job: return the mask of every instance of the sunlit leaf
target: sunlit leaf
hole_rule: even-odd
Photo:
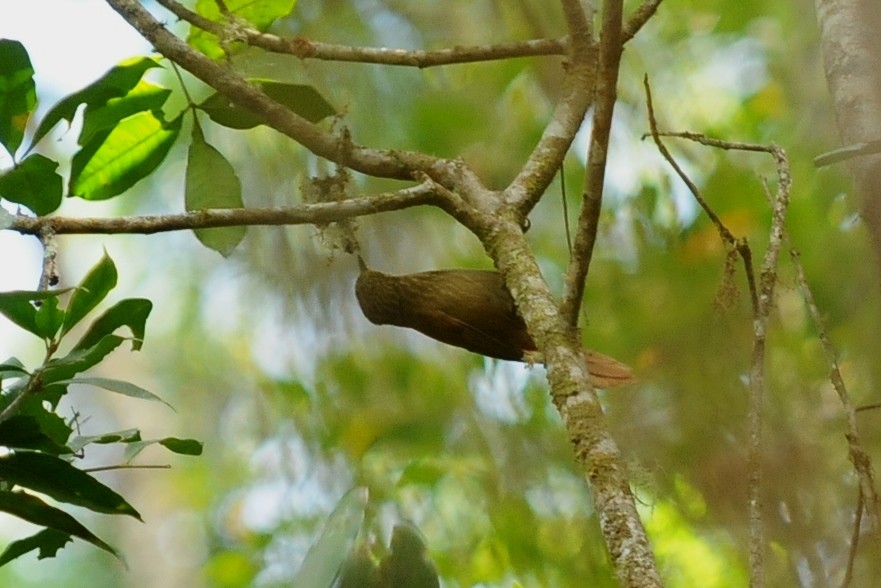
[[[10,155],[14,155],[21,143],[28,120],[36,104],[35,84],[33,78],[34,72],[27,51],[20,42],[8,39],[0,39],[0,140]]]
[[[57,457],[32,451],[18,450],[0,457],[0,478],[9,483],[41,493],[59,501],[84,507],[97,512],[108,514],[123,514],[141,520],[139,513],[121,496],[89,474],[75,467],[68,462]]]
[[[123,96],[112,98],[104,104],[90,105],[86,107],[83,117],[83,124],[78,141],[80,145],[86,145],[99,133],[113,128],[126,118],[141,112],[159,111],[172,91],[168,89],[142,80],[133,89]]]
[[[241,184],[233,168],[220,152],[206,142],[198,125],[194,125],[192,141],[189,150],[187,162],[185,194],[186,210],[191,211],[220,208],[243,208]],[[194,233],[203,244],[227,257],[243,238],[246,232],[246,226],[202,229],[195,229]]]
[[[110,131],[98,132],[72,159],[69,194],[89,200],[103,200],[119,195],[150,174],[163,161],[178,135],[182,120],[180,116],[167,124],[156,111],[138,113],[123,120]]]
[[[152,68],[161,67],[155,59],[143,57],[128,59],[115,66],[100,78],[84,88],[64,98],[49,110],[42,120],[38,127],[33,140],[34,145],[51,130],[59,121],[64,120],[71,123],[80,105],[103,105],[113,98],[123,96],[136,87],[145,72]]]
[[[264,31],[277,19],[291,13],[297,0],[226,0],[225,5],[234,16],[246,22],[256,30]],[[226,55],[218,39],[215,35],[194,27],[188,37],[189,44],[213,59],[219,59]],[[198,13],[215,22],[227,22],[227,17],[221,13],[218,4],[212,0],[197,0],[195,9]]]
[[[25,206],[39,216],[45,215],[54,211],[59,207],[62,200],[63,182],[62,178],[56,171],[58,163],[40,154],[31,154],[16,166],[0,177],[0,197]]]

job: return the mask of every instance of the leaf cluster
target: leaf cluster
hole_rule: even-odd
[[[97,513],[130,516],[141,521],[141,515],[126,499],[74,463],[89,445],[118,443],[125,445],[125,462],[129,463],[147,446],[158,443],[176,454],[199,455],[203,446],[196,440],[171,438],[143,440],[138,428],[85,437],[78,434],[76,420],[66,420],[58,414],[59,402],[72,385],[93,386],[135,398],[164,402],[156,395],[130,382],[79,375],[99,364],[127,339],[135,352],[141,348],[152,303],[145,299],[123,299],[92,319],[73,345],[65,345],[69,336],[96,308],[116,285],[118,275],[114,262],[106,254],[73,289],[49,291],[14,291],[0,293],[0,313],[22,329],[40,338],[46,349],[42,364],[30,371],[14,356],[0,363],[0,510],[41,527],[37,533],[9,544],[0,555],[0,566],[36,549],[39,559],[55,556],[58,550],[74,538],[79,538],[119,557],[119,553],[71,515],[43,499],[83,507]],[[130,338],[117,334],[122,327],[131,332]],[[62,297],[67,298],[65,307],[60,306]]]

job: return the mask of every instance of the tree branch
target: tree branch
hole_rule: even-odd
[[[214,34],[222,39],[240,35],[247,44],[270,52],[288,54],[304,59],[425,68],[446,65],[490,61],[521,57],[564,55],[567,50],[567,39],[539,39],[499,44],[468,47],[458,47],[436,50],[410,50],[397,48],[348,46],[314,41],[303,37],[285,38],[248,27],[233,28],[226,24],[210,20],[172,0],[157,0],[157,2],[181,19],[198,28]]]
[[[234,102],[259,116],[273,128],[295,140],[319,156],[372,176],[410,180],[416,172],[423,172],[449,187],[455,186],[459,179],[458,171],[462,166],[418,152],[373,149],[352,144],[341,150],[339,138],[280,105],[234,72],[196,51],[172,34],[136,0],[106,0],[108,4],[145,38],[153,44],[157,51],[224,95]]]
[[[505,201],[513,206],[520,218],[525,218],[537,203],[558,171],[575,135],[583,122],[587,109],[593,100],[597,51],[590,37],[588,25],[580,4],[577,0],[562,0],[563,7],[569,33],[570,49],[563,85],[562,97],[556,105],[550,122],[545,128],[541,138],[519,173],[505,191]]]
[[[597,89],[598,94],[587,161],[586,182],[581,210],[573,248],[565,278],[565,288],[561,311],[564,319],[571,328],[576,327],[598,228],[612,119],[617,95],[618,76],[622,44],[621,30],[623,14],[622,2],[618,0],[607,0],[604,4],[599,56],[599,69]]]
[[[397,210],[422,205],[435,205],[447,210],[452,210],[451,196],[438,190],[438,186],[429,180],[421,184],[395,192],[331,202],[323,202],[293,207],[252,209],[210,209],[178,214],[126,217],[98,218],[42,217],[16,216],[8,228],[23,234],[41,235],[48,226],[54,234],[150,234],[191,229],[252,225],[279,225],[322,224],[339,221],[354,217]]]

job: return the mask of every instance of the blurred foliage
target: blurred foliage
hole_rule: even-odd
[[[142,368],[177,408],[189,434],[206,439],[206,456],[171,473],[130,482],[153,504],[147,530],[117,531],[132,568],[104,585],[288,586],[337,502],[354,486],[370,493],[358,545],[388,545],[394,527],[408,520],[419,529],[444,586],[614,586],[587,487],[573,462],[568,440],[548,397],[541,369],[490,361],[390,328],[375,328],[360,317],[352,292],[356,261],[324,246],[315,228],[251,228],[230,261],[208,256],[191,235],[164,235],[143,239],[114,237],[129,253],[160,315]],[[610,157],[603,224],[586,294],[584,341],[635,366],[642,383],[602,396],[613,433],[628,461],[663,574],[669,586],[745,586],[747,563],[746,377],[751,350],[752,325],[742,266],[719,306],[726,252],[712,227],[648,141],[642,78],[648,74],[661,127],[735,140],[777,143],[788,150],[795,184],[788,225],[856,402],[878,402],[879,280],[844,173],[813,168],[812,158],[836,145],[834,121],[822,75],[811,2],[666,3],[625,50]],[[561,59],[537,58],[419,70],[310,61],[240,49],[229,59],[244,75],[311,86],[340,112],[358,143],[462,156],[495,188],[509,182],[538,138],[557,96]],[[846,564],[858,486],[846,453],[844,420],[812,325],[784,255],[769,339],[764,462],[769,586],[839,586]],[[298,3],[290,17],[275,20],[269,31],[352,45],[435,48],[563,34],[560,11],[543,1],[335,1]],[[368,264],[384,271],[405,272],[442,267],[487,267],[488,261],[473,236],[436,210],[417,209],[358,220],[358,234]],[[775,182],[772,161],[755,155],[717,151],[670,139],[671,150],[733,232],[748,239],[757,260],[766,246],[770,215],[760,178]],[[335,173],[333,168],[266,128],[238,131],[206,127],[205,135],[237,171],[246,207],[297,204],[301,179]],[[555,182],[533,214],[529,236],[548,282],[559,293],[567,257],[560,182]],[[182,172],[172,151],[162,172],[135,189],[139,210],[182,207]],[[564,168],[570,217],[578,214],[588,132],[581,133]],[[881,456],[877,410],[858,414],[869,456]],[[853,586],[869,586],[880,564],[859,551]],[[396,187],[396,183],[353,175],[351,193],[370,193]],[[63,557],[73,575],[92,564]],[[15,585],[33,586],[22,567]]]

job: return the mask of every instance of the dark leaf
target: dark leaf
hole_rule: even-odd
[[[77,505],[105,514],[125,514],[141,520],[139,513],[117,493],[87,473],[75,467],[66,461],[57,457],[36,452],[19,450],[0,457],[0,478],[7,482],[44,494],[58,501]]]
[[[41,429],[41,423],[36,416],[20,414],[15,415],[0,423],[0,445],[15,449],[28,449],[37,450],[55,455],[72,453],[70,448],[57,442]]]
[[[71,516],[63,511],[47,504],[35,496],[21,492],[0,491],[0,511],[6,512],[31,523],[59,531],[85,540],[114,555],[120,557],[116,550],[101,540]]]
[[[56,171],[58,163],[40,154],[31,154],[16,166],[0,177],[0,197],[27,207],[36,214],[40,216],[46,215],[56,210],[60,205],[62,200],[63,186],[62,178]]]
[[[11,561],[34,550],[39,550],[38,559],[43,559],[56,556],[57,551],[64,547],[68,542],[72,541],[71,535],[67,533],[55,529],[47,528],[27,538],[15,541],[9,544],[0,556],[0,567]]]

